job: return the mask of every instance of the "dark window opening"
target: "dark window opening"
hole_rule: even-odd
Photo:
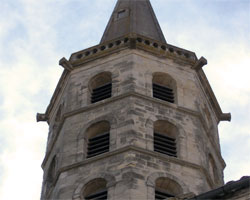
[[[157,133],[155,131],[154,136],[154,151],[171,156],[176,157],[177,157],[176,143],[175,139],[167,136],[168,135]]]
[[[168,87],[153,83],[153,97],[166,101],[172,103],[176,102],[175,101],[173,89],[169,88]]]
[[[175,196],[164,191],[157,189],[155,191],[155,200],[164,200],[170,198]]]
[[[108,83],[108,84],[103,85],[94,89],[93,90],[92,92],[91,103],[95,103],[99,101],[103,100],[107,98],[110,98],[112,95],[112,83]]]
[[[122,10],[118,12],[117,17],[120,18],[125,17],[126,13],[126,10]]]
[[[85,197],[86,200],[106,200],[107,198],[107,190],[106,189],[98,192],[96,192],[94,193]]]
[[[88,145],[87,158],[93,157],[109,151],[109,140],[110,136],[109,131],[108,133],[98,134],[97,136],[93,137],[88,140]]]

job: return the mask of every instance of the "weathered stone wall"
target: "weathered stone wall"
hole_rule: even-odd
[[[48,141],[47,152],[44,163],[44,180],[42,199],[49,195],[50,199],[79,199],[85,183],[95,178],[102,177],[108,181],[108,192],[110,199],[153,199],[154,191],[154,181],[161,176],[173,179],[181,185],[184,194],[191,192],[198,194],[223,184],[223,175],[224,163],[220,154],[216,117],[196,76],[196,72],[187,65],[182,65],[176,61],[157,57],[138,50],[126,50],[86,64],[72,71],[50,116],[50,131]],[[158,120],[165,120],[178,127],[177,142],[177,158],[167,156],[153,151],[153,123]],[[86,160],[86,139],[85,134],[88,127],[96,122],[104,120],[110,122],[110,152]],[[152,80],[154,72],[161,72],[169,74],[177,83],[177,102],[173,104],[152,97]],[[90,98],[89,83],[91,78],[102,72],[112,72],[112,97],[90,105]],[[45,190],[49,167],[54,156],[56,156],[56,174],[49,190]],[[213,157],[215,164],[216,178],[209,173],[209,155]],[[61,112],[57,111],[61,104]]]

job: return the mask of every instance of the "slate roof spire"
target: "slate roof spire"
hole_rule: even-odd
[[[105,31],[101,40],[101,43],[110,40],[129,34],[137,34],[142,35],[161,42],[166,44],[166,41],[163,34],[159,24],[149,0],[118,0],[115,7]]]

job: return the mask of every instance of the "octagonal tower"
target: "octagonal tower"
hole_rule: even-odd
[[[49,131],[46,154],[42,166],[44,172],[43,185],[41,199],[108,199],[112,200],[145,199],[162,199],[175,196],[180,198],[202,193],[223,185],[223,171],[225,163],[221,155],[218,132],[218,122],[225,120],[230,120],[230,114],[223,114],[202,68],[207,62],[205,58],[198,59],[193,52],[168,44],[164,37],[149,0],[118,0],[109,22],[102,38],[100,44],[72,54],[69,60],[62,58],[60,64],[64,70],[46,112],[37,116],[37,121],[47,121],[49,125]]]

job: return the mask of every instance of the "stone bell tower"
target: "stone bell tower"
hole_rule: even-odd
[[[193,194],[199,194],[223,185],[223,171],[225,163],[221,155],[218,132],[218,122],[225,120],[230,120],[230,114],[223,114],[202,68],[207,62],[205,58],[198,59],[193,52],[168,44],[165,39],[152,8],[149,0],[118,0],[102,38],[100,44],[72,54],[69,60],[62,58],[60,64],[64,70],[45,114],[37,114],[37,121],[47,121],[49,125],[49,132],[46,153],[42,166],[44,173],[41,199],[65,199],[80,200],[85,199],[140,200],[164,199],[170,197],[187,197]]]

